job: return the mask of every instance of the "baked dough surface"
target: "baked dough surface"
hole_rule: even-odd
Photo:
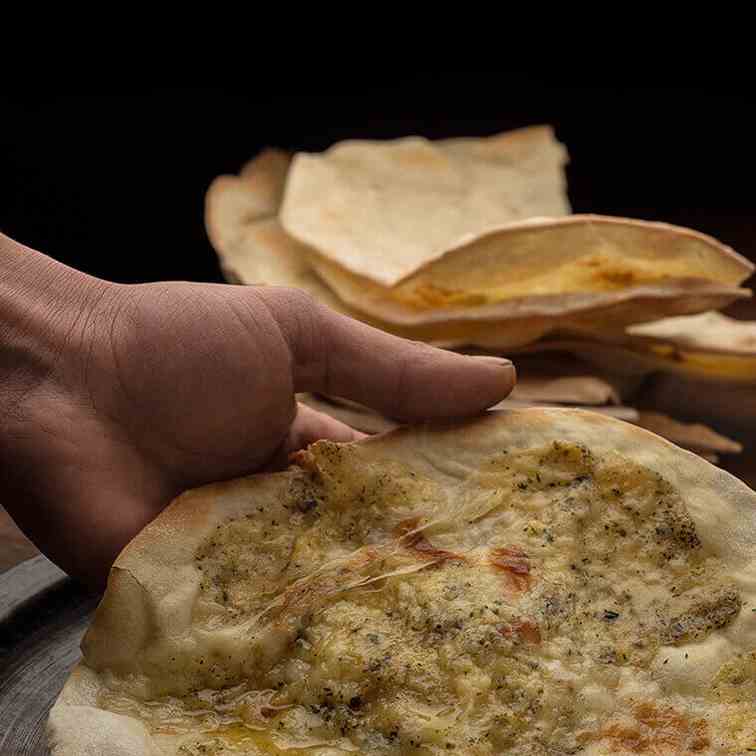
[[[121,554],[111,576],[108,590],[83,644],[84,657],[50,716],[54,754],[444,754],[748,753],[756,744],[756,495],[723,471],[637,427],[574,409],[497,412],[467,424],[400,431],[358,444],[316,443],[286,472],[205,487],[181,496]],[[108,744],[96,746],[98,728]]]

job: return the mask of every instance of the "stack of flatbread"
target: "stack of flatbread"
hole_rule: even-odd
[[[580,406],[613,415],[645,427],[716,462],[718,455],[740,452],[741,445],[697,421],[730,431],[756,420],[756,325],[732,320],[716,311],[751,293],[741,286],[754,267],[726,245],[695,231],[666,224],[595,215],[570,214],[564,168],[569,158],[550,127],[538,126],[489,137],[430,141],[415,136],[392,141],[350,141],[337,144],[322,154],[291,154],[267,149],[235,176],[220,176],[207,193],[206,224],[228,280],[239,283],[296,286],[329,306],[392,333],[447,348],[498,353],[515,359],[520,383],[504,406]],[[369,433],[389,429],[397,423],[337,397],[305,397],[301,399]]]

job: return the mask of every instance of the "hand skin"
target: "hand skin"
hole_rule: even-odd
[[[476,414],[504,398],[514,385],[515,372],[510,362],[496,358],[465,357],[394,337],[326,309],[296,289],[171,282],[139,285],[115,285],[74,270],[0,235],[0,500],[21,528],[46,555],[70,574],[101,588],[119,550],[181,491],[209,482],[285,465],[286,454],[321,437],[350,442],[363,436],[347,426],[296,403],[295,392],[316,391],[348,397],[403,420]]]

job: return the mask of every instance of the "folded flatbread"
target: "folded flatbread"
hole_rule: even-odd
[[[448,320],[501,320],[520,317],[549,318],[559,314],[573,318],[600,310],[603,324],[635,323],[664,316],[657,313],[682,314],[700,312],[709,301],[714,310],[748,293],[737,288],[753,271],[752,264],[711,237],[680,227],[637,220],[594,215],[574,215],[563,218],[535,218],[497,226],[449,251],[389,288],[372,277],[355,273],[330,260],[311,253],[310,263],[341,301],[373,317],[406,326]]]

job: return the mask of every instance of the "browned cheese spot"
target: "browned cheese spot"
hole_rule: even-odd
[[[400,522],[395,531],[397,536],[405,547],[411,550],[423,558],[430,559],[437,561],[452,560],[464,560],[463,556],[450,551],[434,547],[421,530],[417,530],[420,522],[419,518],[413,518]]]
[[[700,718],[692,719],[670,707],[658,706],[654,703],[646,702],[635,706],[632,713],[636,722],[631,725],[613,723],[601,730],[599,738],[609,740],[613,751],[629,751],[633,753],[665,755],[695,753],[703,752],[711,746],[706,720]]]
[[[522,549],[514,546],[491,550],[490,565],[505,574],[508,586],[513,590],[521,593],[527,591],[530,587],[532,578],[528,556]]]

